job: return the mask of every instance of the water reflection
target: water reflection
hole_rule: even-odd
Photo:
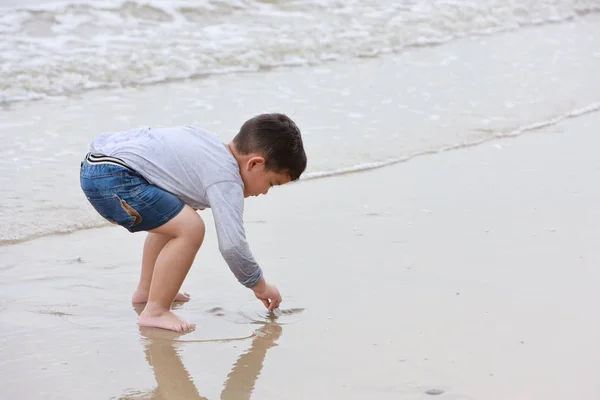
[[[272,323],[268,323],[255,331],[255,335],[248,351],[240,356],[232,368],[224,385],[221,395],[221,400],[238,400],[249,399],[257,379],[262,369],[264,360],[267,352],[269,348],[276,346],[275,342],[278,340],[282,333],[282,329],[280,325]]]
[[[154,373],[157,387],[149,392],[143,392],[131,393],[120,400],[173,400],[177,399],[196,400],[208,400],[202,396],[184,365],[176,348],[177,339],[184,334],[164,330],[140,327],[140,333],[146,338],[144,349],[147,361]],[[266,323],[249,336],[240,340],[247,340],[252,337],[250,348],[237,359],[226,379],[221,394],[221,400],[237,400],[250,399],[251,395],[261,371],[268,349],[275,346],[282,332],[282,327],[274,323]],[[143,305],[134,305],[135,311],[139,314],[143,309]],[[230,339],[222,341],[232,341],[237,339]]]

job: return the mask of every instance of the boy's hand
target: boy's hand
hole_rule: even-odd
[[[259,283],[259,284],[252,288],[256,297],[263,302],[265,306],[269,311],[273,311],[278,308],[282,300],[281,296],[276,286],[271,284],[267,284],[263,277]]]

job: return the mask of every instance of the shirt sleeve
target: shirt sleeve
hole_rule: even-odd
[[[210,204],[214,219],[220,251],[227,264],[239,282],[246,287],[251,288],[258,284],[262,277],[262,271],[252,254],[246,239],[243,221],[244,199],[243,188],[239,183],[227,181],[213,184],[206,189],[206,196]]]

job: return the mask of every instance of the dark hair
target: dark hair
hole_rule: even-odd
[[[238,134],[234,137],[233,142],[237,151],[242,154],[258,153],[265,158],[265,169],[280,173],[285,171],[289,172],[291,181],[296,181],[305,170],[307,161],[300,130],[294,122],[284,114],[276,113],[258,115],[246,121],[242,126]]]

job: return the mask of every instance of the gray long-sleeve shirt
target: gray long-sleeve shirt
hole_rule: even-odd
[[[238,163],[226,146],[213,134],[196,127],[182,126],[178,127],[155,129],[149,127],[120,132],[110,132],[99,135],[91,144],[89,151],[121,159],[151,183],[171,193],[193,208],[212,208],[220,251],[232,272],[241,284],[247,287],[253,287],[259,282],[262,276],[261,268],[254,259],[246,240],[243,222],[244,200],[244,185],[240,175]]]

